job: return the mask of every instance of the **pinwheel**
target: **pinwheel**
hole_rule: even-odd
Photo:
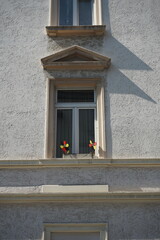
[[[69,144],[64,140],[60,146],[60,147],[62,150],[64,154],[69,154]]]
[[[95,151],[97,143],[96,142],[92,142],[90,139],[89,147],[93,150]]]

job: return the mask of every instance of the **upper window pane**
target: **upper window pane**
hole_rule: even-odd
[[[79,0],[79,25],[92,25],[92,0]]]
[[[64,102],[62,103],[67,102],[65,103],[74,102],[94,102],[94,90],[58,90],[57,97],[57,102]]]
[[[73,0],[59,0],[60,15],[59,20],[59,25],[73,25]]]

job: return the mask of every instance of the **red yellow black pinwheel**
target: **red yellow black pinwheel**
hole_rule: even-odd
[[[69,154],[69,144],[64,140],[60,146],[60,147],[62,150],[64,154]]]
[[[89,147],[93,150],[95,151],[97,143],[96,142],[92,142],[90,139]]]

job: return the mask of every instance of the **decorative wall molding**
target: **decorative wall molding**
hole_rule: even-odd
[[[23,160],[0,160],[0,169],[5,168],[34,168],[55,167],[104,167],[160,167],[160,160],[159,158],[155,159],[153,158],[147,159],[101,159],[103,158],[95,159],[62,159],[50,158],[52,159],[47,159]]]
[[[37,202],[35,203],[42,202],[46,203],[55,202],[75,202],[79,203],[88,202],[112,202],[110,203],[116,202],[120,203],[121,202],[143,202],[147,203],[154,202],[160,202],[160,192],[114,192],[102,193],[98,193],[94,192],[96,193],[80,193],[76,194],[72,193],[69,194],[65,193],[36,193],[32,194],[28,193],[24,193],[24,194],[20,193],[14,194],[16,193],[1,193],[0,196],[0,203],[6,204],[13,203],[32,203]]]
[[[44,69],[47,70],[101,70],[109,68],[109,67],[111,63],[111,59],[107,57],[90,50],[75,45],[51,55],[41,59],[42,64]]]
[[[48,36],[50,37],[65,36],[63,37],[80,36],[95,36],[104,35],[106,26],[104,25],[94,25],[90,26],[46,26],[46,31]]]

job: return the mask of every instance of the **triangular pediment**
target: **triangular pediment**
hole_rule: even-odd
[[[93,51],[88,50],[88,49],[77,46],[73,46],[66,49],[49,56],[41,59],[44,69],[57,69],[68,70],[66,69],[75,70],[79,69],[84,70],[91,70],[89,69],[101,70],[109,67],[110,65],[111,59],[105,56],[99,54]]]

